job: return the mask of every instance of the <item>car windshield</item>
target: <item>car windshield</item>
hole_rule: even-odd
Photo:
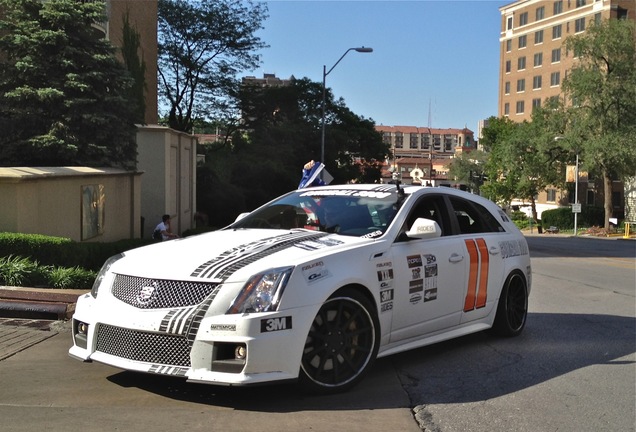
[[[353,236],[377,237],[382,235],[390,224],[398,210],[396,203],[397,195],[394,190],[385,190],[379,191],[373,190],[347,189],[344,185],[342,189],[324,188],[318,188],[302,190],[290,193],[250,213],[233,224],[228,228],[307,229]]]

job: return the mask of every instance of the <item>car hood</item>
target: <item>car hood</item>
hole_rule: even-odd
[[[258,272],[269,268],[296,265],[324,256],[372,242],[372,240],[360,238],[307,230],[227,229],[176,240],[168,241],[124,252],[124,258],[114,263],[110,270],[116,273],[149,278],[219,282],[243,281]]]

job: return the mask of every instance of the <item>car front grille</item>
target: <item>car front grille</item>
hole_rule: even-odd
[[[112,292],[116,298],[128,304],[141,309],[151,309],[172,308],[190,306],[196,305],[202,302],[214,289],[218,284],[210,283],[166,280],[143,278],[117,274],[113,283]]]
[[[190,350],[188,342],[185,336],[147,332],[122,328],[103,324],[98,325],[96,350],[110,355],[135,361],[150,363],[154,365],[190,367]]]

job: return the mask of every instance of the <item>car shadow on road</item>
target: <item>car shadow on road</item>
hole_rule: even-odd
[[[128,372],[117,373],[108,377],[111,382],[124,387],[134,387],[166,397],[197,404],[230,407],[236,410],[279,413],[303,411],[382,409],[412,407],[423,404],[438,404],[483,401],[528,388],[576,370],[593,365],[617,366],[627,362],[622,358],[636,352],[635,330],[636,322],[634,318],[605,315],[530,313],[524,334],[515,338],[498,338],[483,332],[444,342],[377,360],[367,377],[357,386],[345,393],[326,396],[305,395],[294,384],[277,384],[253,387],[225,387],[188,383],[181,379]]]

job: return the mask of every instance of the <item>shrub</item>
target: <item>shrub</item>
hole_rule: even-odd
[[[44,274],[45,268],[40,267],[38,263],[27,258],[10,255],[6,257],[0,257],[0,284],[12,286],[39,286],[45,283],[46,276]]]
[[[573,229],[574,225],[574,219],[572,211],[570,207],[562,207],[560,208],[547,210],[542,212],[542,226],[547,229],[551,226],[555,226],[562,230],[567,229]],[[582,211],[577,217],[577,224],[579,227],[586,226],[604,226],[604,210],[602,207],[592,206],[582,206]]]
[[[77,267],[70,268],[58,267],[51,267],[47,274],[48,285],[55,288],[90,289],[96,277],[97,273]]]

